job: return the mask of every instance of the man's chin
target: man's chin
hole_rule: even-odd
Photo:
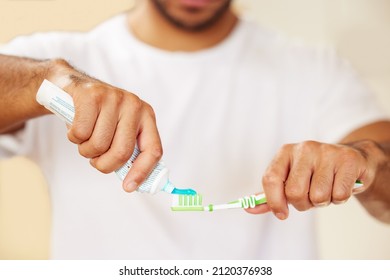
[[[198,32],[203,31],[209,28],[215,24],[228,10],[231,4],[231,0],[225,2],[212,13],[208,11],[207,7],[213,0],[180,0],[180,6],[182,13],[179,17],[174,15],[164,4],[164,3],[158,0],[153,0],[154,5],[164,18],[168,20],[172,24],[176,27],[190,32]],[[210,15],[201,15],[205,13]],[[194,2],[199,2],[197,4]]]

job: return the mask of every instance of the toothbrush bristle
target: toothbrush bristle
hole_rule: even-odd
[[[173,195],[173,200],[171,210],[174,211],[204,211],[204,207],[202,205],[202,195],[198,194],[196,195]]]

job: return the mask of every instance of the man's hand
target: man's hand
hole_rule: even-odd
[[[91,159],[91,164],[100,171],[106,173],[112,172],[122,166],[130,158],[136,143],[141,152],[124,181],[123,186],[126,191],[134,191],[145,179],[152,170],[162,155],[162,147],[156,125],[155,115],[150,105],[146,103],[133,94],[90,77],[75,69],[65,61],[61,59],[49,60],[38,60],[0,54],[0,133],[8,133],[21,129],[27,120],[52,113],[36,102],[36,95],[39,87],[45,78],[60,87],[72,96],[75,107],[75,117],[68,133],[69,140],[78,145],[80,154],[85,157]]]
[[[253,209],[247,209],[249,213],[258,214],[271,211],[281,220],[286,219],[289,213],[288,204],[293,205],[298,211],[304,211],[314,207],[326,206],[331,203],[338,204],[346,202],[353,193],[363,192],[372,186],[379,167],[387,160],[381,148],[372,141],[364,141],[347,144],[332,145],[311,141],[301,143],[284,145],[277,154],[264,174],[262,182],[267,199],[267,204],[259,206]],[[361,180],[364,186],[357,189],[353,189],[356,180]]]
[[[78,145],[79,153],[90,160],[91,165],[103,173],[111,173],[126,163],[132,154],[136,143],[141,152],[135,161],[123,184],[124,189],[129,192],[133,191],[143,182],[162,156],[162,147],[153,110],[150,105],[143,101],[134,94],[99,81],[79,72],[63,61],[57,61],[56,65],[48,75],[48,79],[62,88],[72,96],[75,108],[75,115],[72,126],[68,129],[68,137],[70,141]]]

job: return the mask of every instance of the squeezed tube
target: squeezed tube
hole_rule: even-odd
[[[72,97],[60,88],[55,85],[48,80],[44,80],[39,89],[36,96],[37,102],[46,108],[58,117],[70,125],[72,124],[75,114],[75,110]],[[169,170],[162,161],[159,161],[143,183],[139,187],[137,191],[144,193],[149,193],[154,194],[160,191],[162,191],[173,194],[181,194],[192,195],[196,194],[196,191],[189,189],[178,189],[169,181]],[[140,153],[138,147],[136,146],[130,159],[121,167],[115,171],[119,179],[123,181],[131,168],[134,161]]]

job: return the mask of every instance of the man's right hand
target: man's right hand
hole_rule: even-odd
[[[151,106],[132,93],[126,91],[92,78],[76,70],[62,60],[55,69],[48,75],[48,79],[60,86],[72,96],[75,108],[75,116],[72,124],[68,131],[68,139],[78,145],[79,153],[90,160],[91,165],[103,173],[111,173],[125,164],[132,154],[136,143],[141,152],[134,162],[130,171],[124,180],[123,187],[128,192],[134,191],[145,180],[162,156],[162,146],[156,124],[155,114]]]
[[[103,173],[110,173],[125,164],[132,154],[136,143],[141,152],[134,162],[130,171],[123,182],[123,188],[129,192],[134,191],[146,178],[153,169],[162,156],[162,147],[153,110],[151,106],[132,93],[115,87],[88,76],[75,69],[62,59],[44,61],[0,54],[0,133],[8,133],[23,127],[24,123],[30,119],[51,113],[46,109],[37,103],[35,97],[38,89],[45,78],[60,87],[72,96],[75,108],[75,115],[72,126],[68,129],[68,137],[70,141],[78,145],[79,153],[90,160],[91,165]]]

